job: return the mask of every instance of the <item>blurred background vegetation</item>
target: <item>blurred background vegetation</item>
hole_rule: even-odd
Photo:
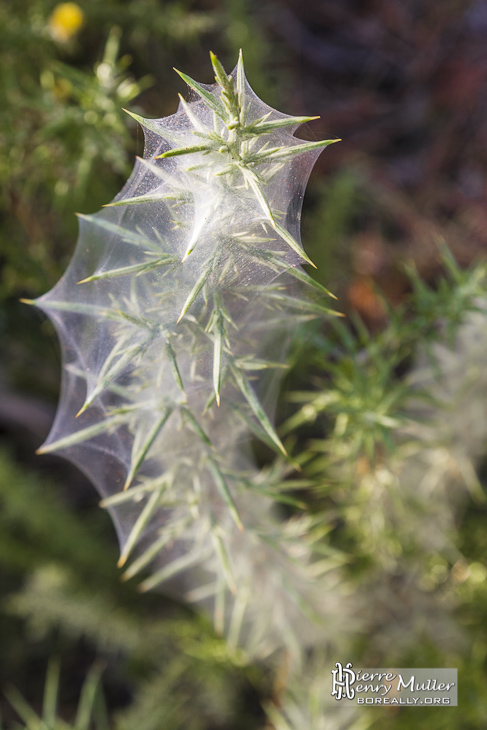
[[[487,724],[486,412],[467,417],[481,445],[468,451],[469,475],[450,470],[426,510],[424,495],[411,497],[401,476],[388,482],[383,475],[415,473],[410,464],[437,458],[439,474],[462,438],[462,414],[487,395],[482,378],[487,346],[477,358],[476,389],[467,396],[458,386],[439,394],[428,380],[430,396],[443,401],[444,419],[458,428],[425,441],[418,431],[402,438],[412,393],[408,378],[423,358],[443,373],[438,347],[457,346],[456,370],[469,370],[458,358],[471,347],[457,329],[485,296],[487,108],[487,0],[452,0],[436,3],[396,0],[267,0],[112,0],[57,4],[49,0],[4,0],[0,6],[0,217],[0,704],[3,727],[60,728],[66,727],[129,730],[326,729],[364,727],[407,729],[424,722],[429,728],[479,730]],[[92,486],[65,461],[33,454],[49,430],[59,388],[60,356],[52,325],[18,300],[45,293],[64,272],[78,235],[74,212],[94,212],[119,192],[142,145],[142,135],[122,107],[153,117],[173,114],[184,85],[171,68],[175,66],[201,82],[212,83],[208,52],[212,48],[229,71],[243,47],[248,80],[262,99],[288,114],[320,114],[301,134],[310,139],[343,137],[321,156],[310,184],[303,217],[303,239],[323,283],[336,293],[348,320],[341,328],[318,323],[298,341],[280,419],[313,487],[305,497],[309,510],[327,526],[327,545],[342,554],[352,599],[362,614],[362,624],[342,626],[344,653],[332,659],[364,666],[459,667],[460,708],[362,711],[362,718],[327,720],[315,707],[331,691],[327,673],[318,686],[306,680],[316,702],[306,719],[299,720],[299,687],[288,712],[284,704],[282,674],[230,652],[205,618],[159,595],[139,595],[134,586],[121,584],[116,570],[117,546],[114,530]],[[424,535],[435,532],[439,514],[446,525],[436,544],[425,545]],[[481,319],[474,340],[482,345],[482,323]],[[441,505],[451,504],[446,523]]]

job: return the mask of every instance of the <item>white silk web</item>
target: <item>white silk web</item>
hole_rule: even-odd
[[[184,76],[191,89],[189,101],[181,101],[177,114],[161,120],[138,119],[145,131],[144,157],[137,160],[131,177],[113,202],[94,215],[80,216],[79,242],[67,271],[55,287],[35,303],[53,320],[62,345],[63,375],[61,399],[51,432],[41,451],[57,451],[88,473],[114,519],[121,546],[121,565],[133,558],[126,575],[145,572],[144,589],[164,582],[193,601],[214,601],[217,624],[239,634],[252,587],[268,562],[280,565],[290,559],[273,547],[273,536],[284,528],[271,517],[272,477],[265,484],[255,465],[248,443],[255,435],[285,457],[286,451],[272,424],[279,382],[296,325],[327,310],[302,292],[324,290],[303,272],[300,263],[309,261],[300,243],[301,205],[308,176],[320,150],[330,142],[304,143],[292,135],[304,118],[293,118],[271,109],[256,96],[245,79],[241,60],[228,78],[213,56],[217,84],[205,87]],[[259,580],[262,594],[272,601],[286,592],[276,576]],[[232,614],[226,618],[222,607],[226,593],[236,595]],[[265,628],[254,641],[263,641]]]

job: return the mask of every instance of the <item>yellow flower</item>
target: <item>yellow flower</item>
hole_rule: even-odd
[[[49,27],[52,37],[57,41],[61,43],[67,43],[80,29],[84,22],[84,14],[80,6],[73,2],[67,2],[56,5],[49,19]]]

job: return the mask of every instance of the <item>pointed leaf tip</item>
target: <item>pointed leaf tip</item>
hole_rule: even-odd
[[[144,126],[145,118],[127,109],[123,109],[123,111],[143,126]],[[146,120],[150,122],[152,120]]]
[[[186,252],[181,260],[181,263],[184,263],[187,259],[194,249],[194,247],[192,248]]]
[[[79,410],[74,417],[77,418],[84,413],[87,409],[89,404],[87,403],[85,403]]]
[[[186,74],[176,69],[174,69],[178,74],[194,92],[196,92],[200,98],[206,105],[212,111],[221,119],[226,123],[227,117],[223,104],[205,88]]]

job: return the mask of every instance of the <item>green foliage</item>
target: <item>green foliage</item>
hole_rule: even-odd
[[[95,209],[116,191],[129,172],[134,149],[122,109],[154,81],[145,72],[136,80],[129,70],[133,58],[128,51],[119,49],[124,35],[123,48],[139,55],[147,53],[147,33],[157,42],[186,45],[213,26],[214,22],[207,12],[190,11],[177,2],[163,6],[152,0],[134,3],[114,2],[105,6],[95,1],[61,10],[64,6],[39,0],[35,2],[3,3],[0,12],[0,82],[3,102],[0,111],[0,175],[5,182],[0,199],[0,210],[13,213],[0,228],[0,245],[4,262],[0,283],[0,299],[23,293],[37,294],[48,289],[60,275],[76,231],[73,209]]]
[[[320,646],[302,672],[293,675],[284,657],[267,666],[250,663],[237,648],[224,642],[205,620],[161,596],[137,595],[131,584],[121,584],[113,567],[117,553],[111,524],[97,508],[73,511],[69,494],[17,465],[5,451],[0,452],[1,683],[11,702],[1,699],[4,728],[86,727],[91,708],[97,730],[104,727],[103,695],[109,708],[107,726],[127,730],[275,728],[279,730],[355,729],[369,727],[405,730],[424,725],[433,730],[484,730],[487,713],[485,694],[487,646],[485,508],[485,439],[483,435],[483,302],[486,282],[483,264],[463,271],[443,252],[444,276],[429,287],[409,264],[412,294],[403,307],[387,310],[388,325],[372,336],[358,319],[324,329],[318,321],[303,333],[289,381],[292,391],[277,436],[303,471],[259,451],[264,467],[251,488],[274,502],[280,515],[306,516],[299,539],[311,539],[317,570],[330,571],[325,633],[312,637],[317,646],[324,634],[332,646],[331,654]],[[133,156],[134,144],[121,109],[152,81],[166,84],[165,71],[173,54],[198,66],[205,33],[215,29],[224,36],[229,63],[242,45],[255,90],[276,105],[282,83],[273,78],[276,63],[289,49],[269,46],[256,8],[241,0],[231,0],[210,13],[203,4],[87,0],[82,6],[83,24],[64,41],[55,34],[51,2],[4,2],[0,10],[0,78],[3,96],[0,112],[0,170],[4,184],[0,200],[1,298],[34,297],[51,286],[63,270],[77,230],[72,210],[92,211],[117,191]],[[329,702],[330,670],[337,658],[358,665],[455,666],[459,669],[460,708],[404,709],[393,715],[380,710],[348,715]],[[350,164],[315,191],[315,206],[309,209],[306,238],[321,281],[334,288],[349,277],[350,234],[376,193]],[[38,391],[51,394],[57,375],[39,340],[28,334],[39,327],[11,300],[1,315],[4,367],[30,392],[39,377]],[[206,333],[215,340],[214,398],[222,389],[219,348],[224,348],[225,324],[215,316]],[[152,116],[161,111],[148,92],[138,103]],[[105,666],[98,701],[88,700],[101,666]],[[251,377],[250,363],[239,362],[240,371]],[[478,342],[480,358],[472,358],[471,342]],[[46,669],[48,654],[62,657]],[[248,183],[259,194],[259,186],[250,174]],[[79,701],[83,680],[87,676],[84,700]],[[45,692],[37,679],[47,674]],[[148,256],[148,267],[163,263]]]
[[[436,389],[454,381],[452,402],[460,415],[476,407],[479,396],[464,385],[470,365],[484,350],[470,349],[480,341],[470,330],[485,327],[485,310],[478,297],[486,280],[482,267],[461,275],[472,284],[468,298],[457,284],[455,272],[435,289],[415,289],[402,316],[397,313],[381,336],[371,338],[357,321],[355,334],[339,325],[326,338],[314,333],[313,392],[292,394],[292,401],[306,401],[283,431],[306,434],[300,458],[304,471],[296,480],[277,464],[261,473],[261,485],[269,493],[276,481],[278,500],[287,483],[286,510],[304,510],[315,516],[305,530],[315,536],[316,569],[335,572],[342,565],[342,578],[357,605],[351,609],[337,596],[339,626],[349,626],[345,632],[335,631],[337,650],[359,666],[456,666],[459,670],[461,707],[439,713],[427,708],[415,711],[433,728],[481,730],[485,718],[484,685],[487,642],[485,630],[484,506],[475,506],[459,478],[462,457],[481,467],[469,437],[460,450],[456,441],[453,470],[443,456],[449,431],[441,435],[442,405]],[[202,730],[212,726],[261,727],[257,707],[249,714],[241,711],[241,692],[249,679],[258,689],[274,728],[330,728],[394,727],[405,730],[418,718],[408,708],[392,718],[377,711],[366,716],[349,714],[327,700],[331,658],[317,650],[302,680],[292,674],[277,695],[270,691],[265,674],[214,633],[203,621],[172,608],[164,619],[157,615],[160,596],[149,606],[136,599],[129,586],[119,587],[110,571],[114,547],[107,551],[93,533],[89,538],[56,497],[51,502],[47,485],[40,487],[4,457],[2,463],[3,540],[0,544],[0,560],[28,576],[24,586],[7,600],[8,614],[23,617],[39,643],[59,627],[69,646],[84,636],[104,656],[121,656],[114,666],[109,659],[106,676],[123,670],[137,687],[132,704],[115,717],[115,727],[124,730],[136,722],[148,730],[184,726]],[[433,304],[447,288],[463,302],[455,332],[456,346],[440,344],[438,331],[414,316],[426,298]],[[423,398],[413,384],[416,371],[431,397]],[[445,368],[447,355],[461,365],[458,369]],[[424,361],[421,354],[429,337],[432,343]],[[461,524],[461,501],[469,505]],[[334,619],[333,608],[328,611],[328,626]],[[370,417],[376,407],[383,417]],[[338,428],[344,412],[346,424]],[[36,548],[30,549],[35,534]]]
[[[18,591],[18,578],[4,591],[1,630],[3,665],[2,681],[7,687],[13,683],[19,689],[9,689],[6,695],[30,730],[42,729],[38,716],[26,703],[16,673],[22,670],[22,660],[15,656],[19,616],[23,620],[33,655],[48,641],[61,658],[61,688],[68,654],[78,651],[81,639],[94,648],[100,659],[87,676],[78,711],[87,720],[89,707],[93,706],[96,728],[103,728],[103,703],[89,704],[103,667],[103,683],[116,686],[121,675],[134,686],[134,704],[117,718],[116,728],[131,728],[137,717],[141,726],[151,730],[183,726],[207,728],[212,721],[235,722],[234,728],[245,727],[249,717],[247,710],[237,717],[235,713],[248,680],[264,682],[258,669],[238,669],[239,655],[228,651],[224,642],[214,634],[207,622],[158,597],[152,602],[138,596],[130,586],[120,584],[112,569],[116,545],[107,541],[107,524],[97,527],[96,523],[102,513],[96,511],[83,526],[64,505],[59,490],[45,482],[41,484],[2,453],[0,457],[1,520],[0,562],[10,575],[26,576],[25,585]],[[54,662],[47,673],[43,719],[53,714],[58,663]],[[200,705],[200,712],[193,712],[196,703]],[[59,728],[70,727],[59,722]],[[30,672],[24,665],[23,674]]]
[[[128,58],[118,59],[119,33],[115,30],[108,39],[103,57],[90,72],[81,71],[48,56],[37,80],[32,74],[32,68],[39,69],[39,65],[27,66],[24,72],[19,70],[17,57],[7,58],[0,70],[5,99],[0,116],[0,175],[9,182],[3,189],[0,203],[4,209],[11,208],[15,217],[2,234],[2,253],[7,259],[3,272],[0,294],[4,297],[26,289],[37,291],[58,272],[53,256],[58,249],[48,242],[51,235],[59,244],[66,235],[73,235],[74,224],[69,219],[63,230],[53,229],[53,219],[58,220],[68,202],[71,210],[73,205],[92,205],[103,188],[113,187],[117,175],[129,171],[127,150],[129,139],[122,108],[147,85],[147,79],[137,82],[127,74]],[[29,248],[29,255],[18,244],[19,237]],[[106,174],[99,176],[103,165]]]
[[[468,312],[479,310],[479,302],[485,294],[486,264],[482,263],[466,270],[461,270],[447,246],[443,242],[439,247],[446,275],[439,282],[435,289],[426,286],[419,276],[413,263],[406,265],[405,269],[409,276],[413,286],[413,306],[409,328],[403,333],[415,343],[421,338],[429,342],[444,340],[453,348],[457,328]]]
[[[0,532],[0,561],[4,567],[22,571],[36,567],[47,560],[71,565],[76,564],[80,579],[85,580],[92,574],[96,566],[95,576],[99,575],[100,582],[107,581],[107,574],[103,572],[106,567],[99,559],[101,549],[104,554],[111,549],[106,544],[102,549],[86,531],[85,527],[60,500],[58,496],[32,476],[22,470],[11,461],[3,450],[0,454],[0,495],[2,528]],[[106,529],[107,522],[99,517],[95,525],[100,533]]]
[[[95,730],[108,730],[108,721],[105,708],[98,696],[98,688],[100,680],[101,668],[95,665],[88,675],[82,687],[77,713],[72,725],[64,722],[57,715],[57,701],[59,689],[60,662],[50,661],[46,677],[42,714],[39,716],[29,705],[18,691],[13,686],[8,690],[7,695],[10,702],[25,725],[25,730],[77,730],[89,730],[92,726],[91,721],[93,717]]]

